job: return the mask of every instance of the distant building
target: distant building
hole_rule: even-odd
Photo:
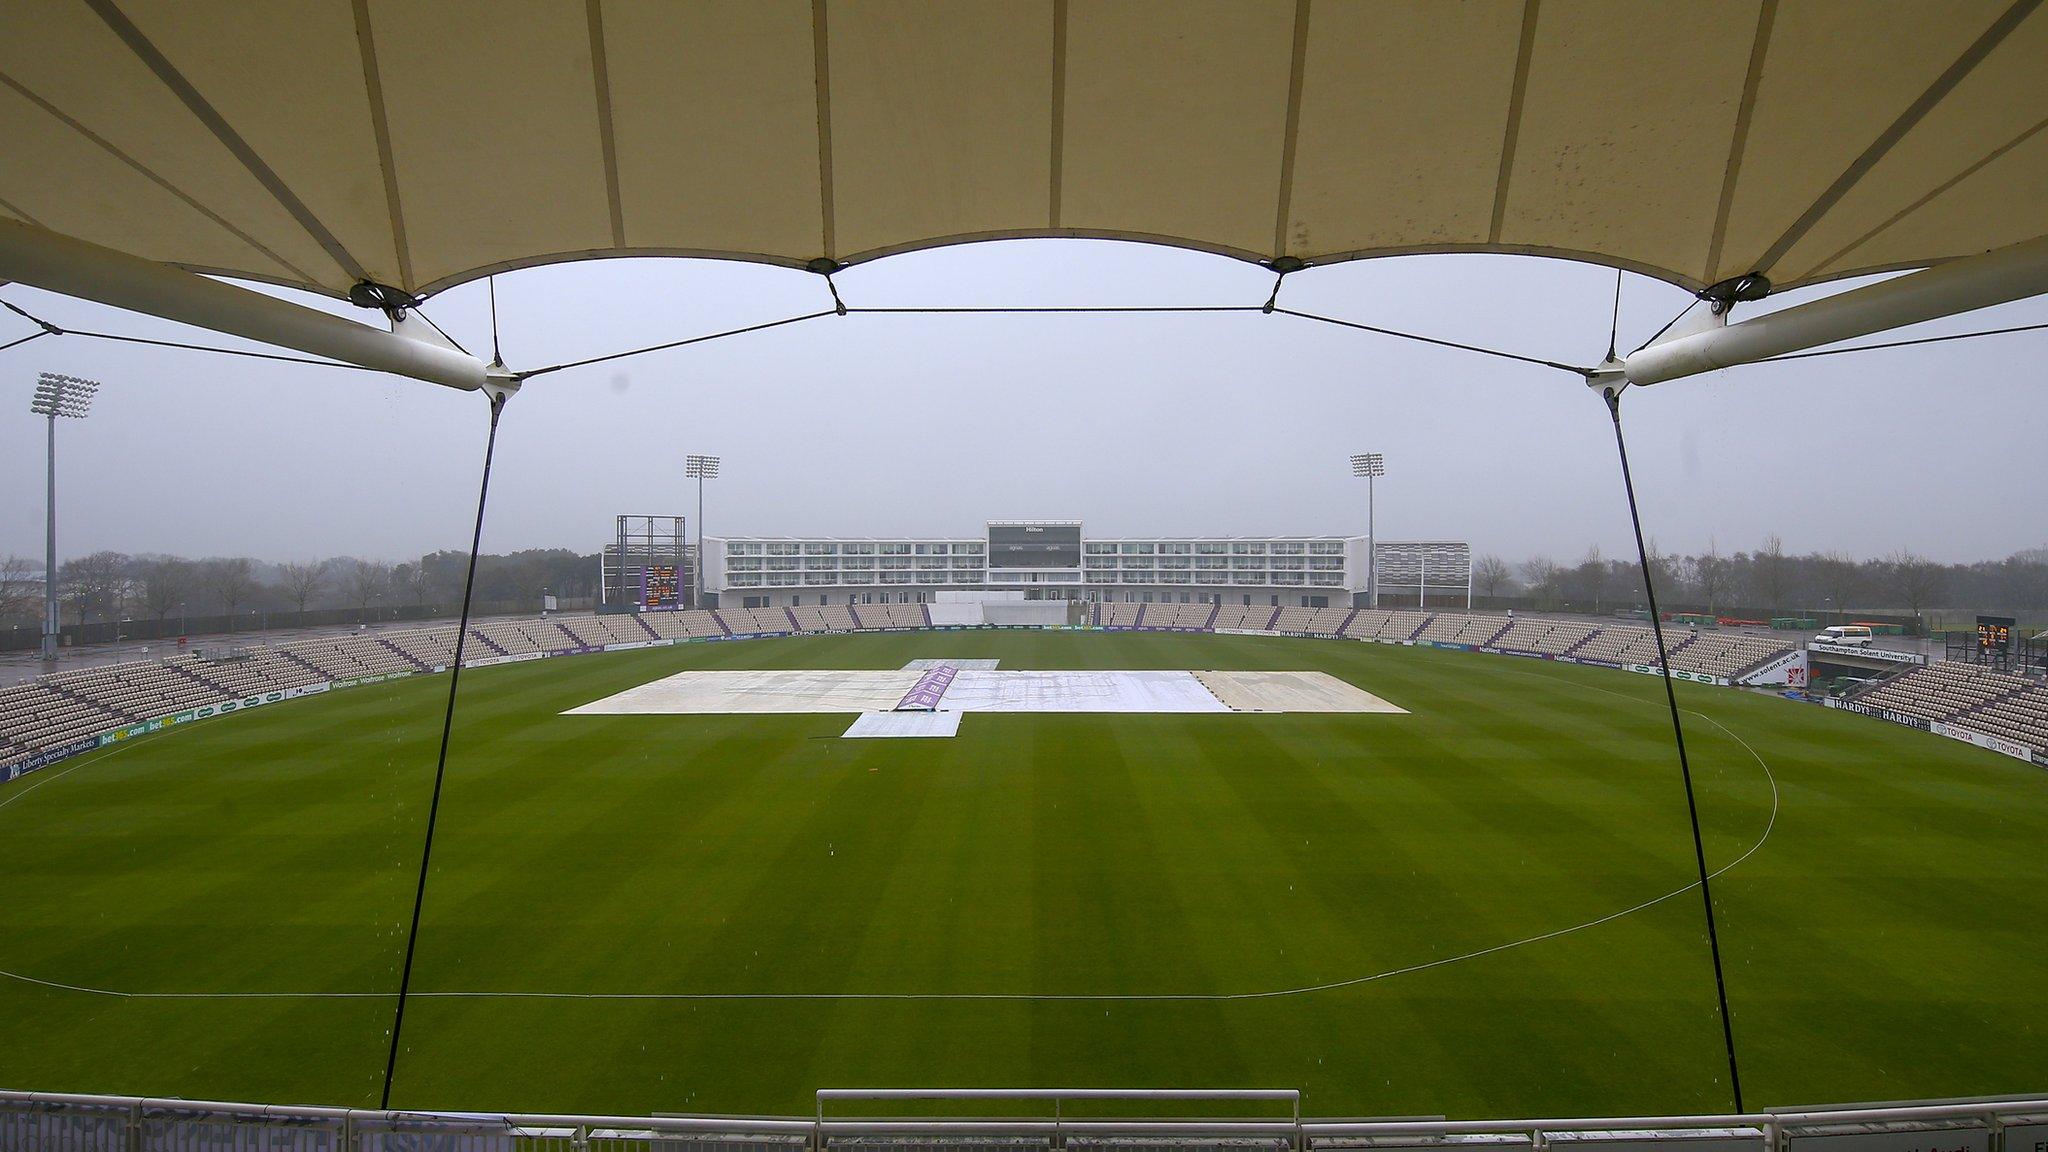
[[[705,586],[710,602],[731,607],[787,607],[808,605],[931,602],[942,591],[1021,591],[1029,598],[1151,603],[1212,603],[1318,607],[1366,604],[1371,595],[1367,537],[1333,535],[1088,537],[1079,520],[989,521],[979,536],[915,537],[708,537],[705,542]],[[1380,542],[1377,550],[1380,604],[1469,606],[1471,590],[1471,548],[1466,542]]]

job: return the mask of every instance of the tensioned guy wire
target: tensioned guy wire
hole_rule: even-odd
[[[1654,590],[1654,583],[1630,469],[1620,413],[1620,389],[1606,390],[1604,395],[1613,423],[1620,465],[1644,582],[1648,612],[1656,643],[1661,677],[1664,684],[1687,803],[1700,890],[1702,899],[1735,1112],[1744,1111],[1737,1056],[1710,885],[1710,875],[1705,858],[1696,798],[1665,638]]]
[[[439,805],[441,800],[457,692],[467,636],[479,550],[497,431],[507,392],[490,393],[489,427],[453,661],[450,668],[450,684],[422,850],[414,903],[406,943],[389,1051],[383,1081],[380,1108],[389,1109],[424,900]]]
[[[1907,347],[1992,336],[2020,333],[2048,329],[2048,322],[1954,334],[1932,336],[1849,347],[1787,353],[1761,359],[1751,363],[1765,364],[1878,350]]]
[[[493,364],[504,365],[500,341],[498,315],[495,290],[495,275],[487,277],[487,284],[493,358]]]
[[[1586,368],[1500,350],[1306,312],[1276,307],[1274,313],[1391,337],[1559,370],[1588,378],[1593,373]]]
[[[340,361],[240,349],[236,349],[92,331],[66,330],[62,335],[124,343],[128,343],[272,361],[377,373],[383,370]]]
[[[528,370],[518,374],[521,381],[554,372],[597,364],[634,356],[711,341],[733,336],[775,328],[838,314],[833,310],[825,310],[704,335]]]

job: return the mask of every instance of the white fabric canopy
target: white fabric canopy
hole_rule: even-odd
[[[1753,271],[1783,286],[1938,262],[2048,235],[2048,19],[2037,0],[1724,0],[1711,4],[1633,0],[1005,0],[1001,3],[914,3],[903,0],[39,0],[0,6],[0,214],[147,259],[341,294],[363,279],[426,293],[496,270],[591,256],[686,253],[808,266],[992,236],[1096,236],[1153,240],[1250,258],[1330,261],[1401,252],[1488,251],[1561,254],[1633,269],[1694,289]]]

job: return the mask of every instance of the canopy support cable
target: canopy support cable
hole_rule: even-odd
[[[1617,267],[1611,321],[1609,346],[1605,362],[1616,362],[1619,315],[1623,283],[1623,271]]]
[[[522,380],[563,370],[591,365],[765,330],[839,314],[835,309],[815,312],[684,339],[534,369],[515,374]]]
[[[1286,272],[1278,272],[1268,298],[1262,307],[1262,313],[1271,314],[1276,310],[1278,296],[1284,281]]]
[[[30,313],[16,305],[5,300],[0,300],[0,306],[40,327],[45,335],[65,335],[64,330]]]
[[[1653,344],[1659,339],[1703,301],[1696,297],[1677,313],[1631,353],[1639,352]]]
[[[39,331],[16,339],[0,345],[0,352],[52,334],[47,331]]]
[[[424,305],[414,305],[413,311],[432,328],[459,351],[469,355],[468,349],[431,318],[424,310]]]
[[[93,331],[78,330],[61,333],[84,338],[203,352],[222,355],[377,373],[385,370],[341,361],[204,345]]]
[[[493,357],[493,364],[500,366],[504,364],[500,343],[499,322],[495,291],[495,275],[487,277],[487,286]]]
[[[1720,951],[1715,913],[1696,800],[1665,636],[1654,592],[1654,582],[1628,460],[1620,412],[1620,387],[1609,387],[1602,392],[1612,418],[1622,477],[1627,497],[1651,623],[1687,802],[1699,886],[1701,893],[1735,1113],[1744,1111],[1736,1048]]]
[[[1788,353],[1753,361],[1757,365],[1853,353],[1915,346],[1992,336],[2048,330],[2048,322],[2002,328],[1934,336],[1850,347]]]
[[[389,1051],[382,1086],[380,1109],[390,1109],[395,1066],[400,1052],[402,1026],[409,991],[439,805],[441,801],[452,726],[472,604],[474,583],[499,419],[509,392],[489,389],[489,427],[459,623],[443,725],[409,930],[408,931]]]
[[[1516,353],[1453,341],[1285,308],[1274,308],[1275,313],[1397,338],[1555,369],[1589,379],[1596,375],[1593,369],[1571,365]]]
[[[846,306],[833,288],[835,308],[540,368],[514,374],[519,379],[756,332],[824,317],[860,314],[899,315],[1191,314],[1252,313],[1276,314],[1568,372],[1590,380],[1595,370],[1510,352],[1281,307],[1276,302],[1281,279],[1276,279],[1272,297],[1263,305],[1014,306]],[[2,351],[43,335],[62,335],[288,363],[371,372],[387,370],[347,362],[86,330],[64,329],[43,320],[2,299],[0,306],[40,326],[44,330],[0,347]],[[1761,364],[2047,330],[2048,322],[1840,348],[1790,353],[1752,361]],[[493,363],[501,364],[494,283],[490,291],[493,332]],[[1699,303],[1695,301],[1641,346],[1646,348]]]

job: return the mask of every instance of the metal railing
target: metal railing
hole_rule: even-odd
[[[392,1152],[410,1148],[457,1152],[545,1152],[595,1149],[604,1152],[817,1152],[858,1147],[979,1150],[1102,1147],[1194,1150],[1404,1148],[1478,1144],[1539,1152],[1560,1144],[1594,1143],[1633,1152],[1650,1143],[1686,1144],[1695,1152],[1820,1152],[2030,1152],[2048,1142],[2048,1095],[1707,1115],[1485,1120],[1400,1119],[1304,1120],[1296,1090],[871,1089],[821,1091],[812,1117],[629,1116],[381,1111],[132,1097],[0,1091],[0,1149],[46,1152]],[[996,1118],[834,1117],[826,1111],[831,1101],[1029,1100],[1052,1110],[1052,1116]],[[1074,1116],[1068,1105],[1084,1101],[1265,1103],[1284,1106],[1285,1115],[1262,1119],[1123,1119]]]

